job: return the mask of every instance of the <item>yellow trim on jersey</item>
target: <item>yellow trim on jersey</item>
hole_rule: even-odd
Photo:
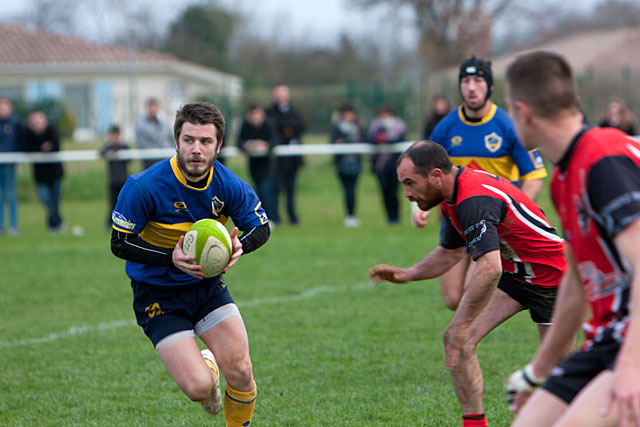
[[[542,169],[538,169],[531,172],[519,178],[522,180],[542,179],[546,177],[547,173],[545,169],[543,167]]]
[[[464,104],[458,107],[458,114],[459,118],[464,124],[472,126],[477,126],[485,124],[491,120],[492,120],[496,113],[497,109],[497,105],[488,100],[491,106],[487,114],[479,121],[475,122],[471,122],[466,119],[463,112]]]
[[[212,167],[208,178],[207,183],[203,188],[199,188],[188,185],[187,181],[180,170],[177,163],[177,156],[174,156],[170,159],[170,163],[175,176],[182,184],[191,189],[202,191],[207,189],[210,184],[212,179],[213,173],[212,174],[213,167]]]
[[[123,232],[129,234],[136,234],[132,232],[132,231],[121,228],[114,225],[112,225],[112,228],[118,231]]]
[[[193,223],[188,222],[172,224],[168,224],[155,222],[148,222],[142,231],[139,235],[146,242],[154,245],[166,248],[173,248],[179,240],[180,236],[184,235]]]
[[[474,169],[479,169],[492,174],[503,177],[511,182],[515,182],[519,181],[520,177],[519,171],[511,156],[507,154],[507,156],[492,158],[468,157],[449,157],[454,166],[467,166]]]

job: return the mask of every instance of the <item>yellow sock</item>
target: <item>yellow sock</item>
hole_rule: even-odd
[[[248,392],[243,392],[235,390],[228,385],[226,385],[223,411],[227,427],[246,427],[250,426],[255,404],[257,393],[257,389],[254,382],[254,387],[252,391]]]

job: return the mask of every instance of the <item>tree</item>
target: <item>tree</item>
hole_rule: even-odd
[[[353,4],[366,8],[380,6],[391,8],[408,7],[413,9],[415,20],[415,24],[420,34],[419,53],[431,68],[440,68],[453,64],[459,63],[463,58],[472,55],[488,57],[492,52],[491,34],[494,20],[508,9],[513,0],[351,0]]]
[[[229,45],[237,19],[235,15],[211,4],[189,6],[170,28],[165,45],[167,51],[182,59],[224,71],[231,71],[229,60]]]

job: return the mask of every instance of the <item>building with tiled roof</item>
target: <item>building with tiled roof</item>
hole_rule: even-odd
[[[133,122],[143,112],[146,99],[153,97],[158,98],[163,111],[171,121],[179,105],[204,95],[224,98],[225,103],[236,99],[242,94],[242,81],[239,77],[181,60],[171,55],[148,50],[138,51],[129,49],[125,46],[107,46],[68,36],[55,35],[47,32],[30,30],[15,24],[0,23],[0,95],[23,99],[30,102],[48,98],[61,99],[76,115],[76,136],[90,138],[104,133],[111,124],[118,123],[125,131],[125,135],[132,135]]]

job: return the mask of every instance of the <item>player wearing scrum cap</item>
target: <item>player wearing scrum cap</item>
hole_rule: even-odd
[[[490,100],[493,89],[493,77],[490,61],[473,56],[462,62],[459,71],[459,89],[463,103],[440,121],[429,139],[445,148],[454,166],[463,166],[488,172],[504,178],[519,186],[533,201],[542,187],[542,180],[546,175],[543,160],[536,150],[527,151],[518,139],[513,123],[506,112]],[[455,310],[470,280],[470,269],[471,258],[467,255],[454,267],[440,278],[442,299],[448,308]],[[426,223],[426,212],[418,210],[413,214],[414,224],[423,227]]]

